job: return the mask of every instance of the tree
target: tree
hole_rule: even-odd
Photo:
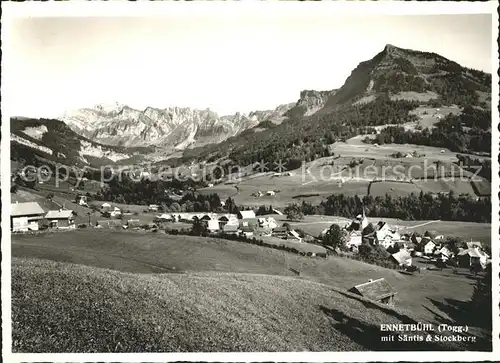
[[[300,206],[299,205],[294,203],[295,204],[289,204],[284,210],[285,215],[286,215],[288,220],[296,220],[303,219],[304,215]]]
[[[332,224],[327,232],[323,238],[323,243],[334,248],[339,248],[342,250],[346,250],[347,236],[346,232],[341,229],[337,224]]]
[[[192,231],[191,231],[193,235],[198,236],[206,236],[208,233],[206,225],[200,219],[196,218],[195,218],[193,222]]]

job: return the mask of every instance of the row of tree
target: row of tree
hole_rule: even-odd
[[[456,196],[453,192],[440,194],[424,193],[422,192],[418,195],[411,193],[410,195],[394,197],[388,194],[375,197],[369,195],[363,197],[340,194],[332,195],[318,205],[313,205],[305,201],[300,204],[295,203],[287,206],[285,213],[291,220],[303,219],[303,215],[335,215],[349,218],[358,214],[364,209],[367,214],[374,217],[397,218],[405,220],[436,220],[463,221],[491,223],[491,201],[490,197],[477,199],[466,195]]]

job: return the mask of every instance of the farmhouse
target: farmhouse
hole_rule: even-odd
[[[248,226],[243,226],[240,231],[240,235],[247,237],[252,237],[254,234],[254,229],[252,227]]]
[[[111,217],[115,217],[116,218],[121,216],[122,214],[121,210],[117,207],[114,207],[114,209],[110,214]]]
[[[76,227],[74,220],[74,214],[72,210],[65,210],[61,209],[59,210],[52,210],[47,213],[45,217],[49,223],[49,228],[62,229],[72,229]]]
[[[138,228],[141,227],[141,223],[140,220],[136,219],[131,219],[127,221],[125,226],[123,227],[126,229],[134,228]]]
[[[362,244],[362,236],[360,231],[352,231],[349,236],[349,240],[347,241],[346,246],[350,249],[357,247],[356,248]]]
[[[223,232],[226,234],[230,235],[234,235],[238,234],[239,230],[237,225],[227,224],[223,226]]]
[[[393,306],[394,304],[394,297],[396,293],[383,277],[377,280],[371,280],[367,282],[353,287],[349,291],[360,295],[371,300],[385,304]]]
[[[120,220],[98,220],[96,224],[96,228],[123,228]]]
[[[436,245],[432,240],[428,240],[428,242],[424,244],[423,249],[424,254],[427,255],[432,255],[436,246]]]
[[[157,212],[159,208],[159,206],[155,204],[151,204],[150,206],[149,204],[148,210],[151,212]]]
[[[174,221],[175,223],[175,216],[173,215],[163,213],[159,216],[157,216],[157,218],[163,221]]]
[[[35,202],[28,202],[20,203],[16,202],[16,203],[11,204],[11,230],[14,232],[26,232],[30,230],[35,230],[35,231],[39,229],[39,221],[44,218],[45,212],[39,204]]]
[[[209,232],[216,232],[220,230],[219,221],[216,219],[212,219],[208,220],[205,220],[206,226]]]
[[[237,215],[238,220],[239,219],[244,219],[242,220],[249,219],[255,219],[256,217],[256,216],[253,210],[248,210],[244,211],[239,211]]]
[[[453,256],[453,253],[445,246],[435,252],[435,255],[439,256],[443,261],[445,261],[449,259]]]
[[[412,258],[410,254],[407,250],[403,249],[402,249],[396,253],[392,254],[390,257],[392,260],[400,266],[411,266],[412,264]]]
[[[85,206],[89,207],[88,206],[88,200],[87,196],[83,195],[78,195],[76,199],[78,205]]]
[[[475,242],[471,241],[469,241],[471,242],[466,242],[466,247],[469,249],[477,247],[477,248],[482,249],[483,247],[481,243],[482,242],[474,241]]]
[[[458,253],[458,257],[459,265],[464,267],[468,267],[479,264],[484,268],[485,268],[488,263],[489,256],[483,251],[476,247],[462,250]]]
[[[278,225],[276,221],[273,217],[268,217],[266,218],[258,218],[258,222],[260,227],[265,228],[273,229],[277,227],[278,227]]]
[[[239,224],[238,217],[237,219],[236,215],[230,214],[225,214],[218,218],[219,224],[221,227],[221,228],[225,226],[225,225],[229,225],[238,226]]]
[[[107,203],[103,203],[101,206],[101,210],[103,211],[106,211],[110,209],[111,207],[111,205],[110,204],[106,202]]]

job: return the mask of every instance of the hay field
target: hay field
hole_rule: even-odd
[[[153,275],[133,274],[50,261],[14,259],[12,268],[13,282],[13,352],[172,352],[253,351],[315,351],[464,349],[464,345],[452,344],[442,345],[432,344],[396,343],[380,344],[380,324],[419,322],[420,317],[398,309],[390,309],[329,286],[289,277],[251,274],[219,273],[215,272]]]

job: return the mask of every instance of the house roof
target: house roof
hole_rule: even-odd
[[[483,247],[482,246],[481,242],[476,242],[470,241],[472,242],[466,242],[467,248],[474,248],[475,246],[479,247]]]
[[[300,235],[294,230],[290,230],[289,233],[293,236],[298,239],[301,239]]]
[[[468,255],[471,257],[475,257],[479,258],[484,257],[489,257],[486,253],[482,251],[477,248],[469,248],[464,250],[463,250],[458,253],[459,256]]]
[[[355,286],[353,290],[363,296],[372,300],[376,300],[377,301],[384,298],[388,296],[394,295],[395,293],[391,286],[387,282],[384,278],[379,278],[381,279],[371,281]]]
[[[238,231],[238,226],[236,225],[226,224],[225,226],[224,224],[223,231],[226,232],[234,232]]]
[[[273,232],[278,233],[282,233],[287,232],[287,228],[282,226],[281,227],[277,227],[273,229]]]
[[[256,216],[253,210],[249,210],[247,211],[240,211],[238,215],[241,216],[241,219],[252,219],[256,218]]]
[[[20,203],[12,203],[11,206],[11,216],[14,217],[33,215],[45,215],[45,211],[43,209],[37,202],[24,202]]]
[[[403,249],[391,255],[399,264],[402,264],[409,259],[411,259],[411,255],[410,254],[407,250]]]
[[[73,214],[73,211],[71,210],[52,210],[48,212],[45,217],[47,219],[66,219],[70,218]]]
[[[112,206],[108,203],[103,203],[101,207],[110,207]]]

